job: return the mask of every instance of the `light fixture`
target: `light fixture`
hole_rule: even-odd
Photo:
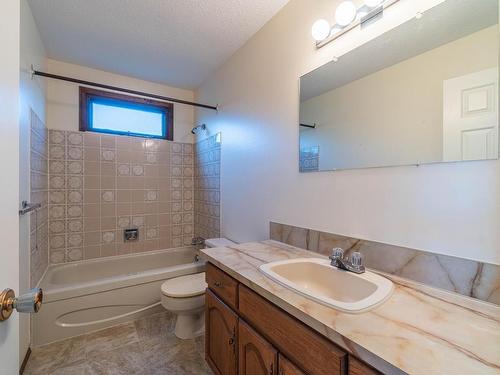
[[[331,25],[326,19],[320,19],[313,24],[312,29],[312,35],[316,42],[316,48],[320,48],[350,31],[359,26],[365,27],[382,18],[386,9],[401,1],[399,0],[363,0],[358,9],[352,0],[343,0],[337,7],[335,11],[335,24]],[[419,18],[423,15],[419,13],[415,16]]]
[[[350,24],[355,19],[357,11],[356,7],[352,1],[348,0],[340,3],[336,10],[335,15],[335,19],[338,25],[344,27]]]
[[[357,19],[361,19],[360,20],[364,17],[368,15],[369,12],[367,10],[363,9],[359,9],[357,13]]]
[[[330,35],[330,31],[331,27],[329,23],[329,22],[324,19],[320,19],[315,22],[312,27],[312,34],[313,38],[317,41],[321,41],[325,39]]]
[[[384,1],[382,0],[365,0],[365,4],[369,7],[372,8],[376,7],[382,3]]]

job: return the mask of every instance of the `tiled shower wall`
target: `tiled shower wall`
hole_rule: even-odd
[[[48,164],[48,133],[46,127],[38,117],[35,112],[31,111],[30,128],[31,128],[30,141],[30,201],[36,203],[41,203],[43,207],[30,214],[30,281],[31,287],[35,287],[48,266]]]
[[[50,130],[49,137],[49,240],[51,264],[176,247],[190,244],[194,233],[194,148],[192,144],[173,143],[168,141],[90,133]],[[139,241],[124,243],[123,234],[124,228],[139,228]]]
[[[195,176],[194,180],[195,186],[194,192],[195,202],[195,236],[201,237],[206,239],[220,237],[220,169],[221,147],[221,134],[219,133],[195,144]]]

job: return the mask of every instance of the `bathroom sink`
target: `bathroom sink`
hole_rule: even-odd
[[[365,312],[381,304],[391,296],[393,289],[393,283],[388,279],[369,271],[362,274],[357,274],[339,269],[330,265],[329,259],[313,258],[300,258],[273,262],[261,265],[260,269],[265,275],[283,286],[324,305],[344,312],[355,313]]]

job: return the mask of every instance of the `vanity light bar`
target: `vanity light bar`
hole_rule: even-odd
[[[316,42],[316,48],[319,49],[340,37],[358,26],[363,26],[375,21],[382,17],[385,10],[401,0],[386,0],[381,2],[379,6],[372,8],[365,4],[358,8],[355,19],[348,25],[343,27],[337,23],[332,26],[330,30],[330,35],[326,38],[322,40]]]

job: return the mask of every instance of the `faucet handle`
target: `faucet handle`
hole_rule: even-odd
[[[332,259],[343,259],[344,257],[344,251],[342,248],[338,247],[332,249],[332,255],[329,257]]]
[[[359,252],[353,252],[350,258],[351,262],[351,265],[356,268],[359,269],[362,267],[363,267],[363,257],[361,253]]]

